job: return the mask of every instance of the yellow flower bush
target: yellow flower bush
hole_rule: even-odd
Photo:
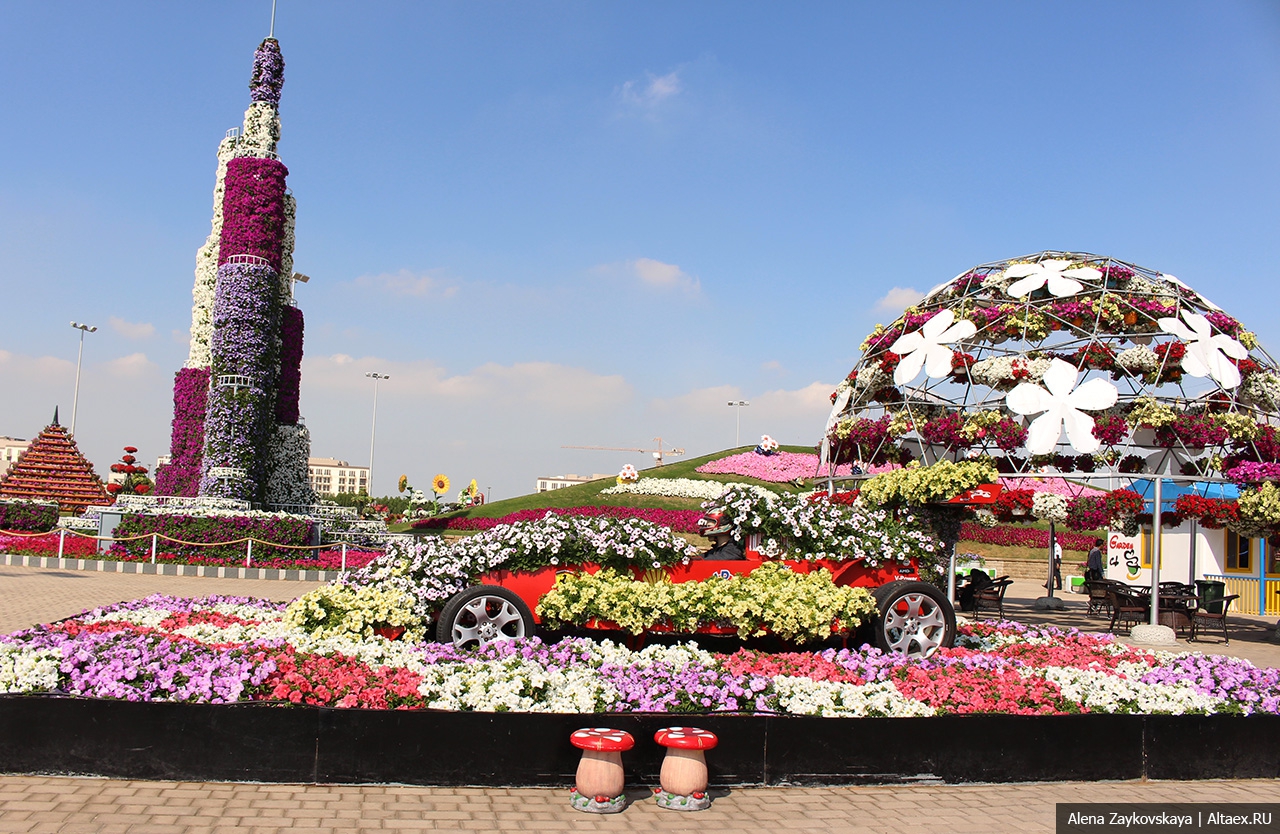
[[[836,586],[825,568],[809,574],[796,574],[780,563],[766,563],[748,575],[714,576],[703,582],[636,581],[607,569],[594,574],[561,574],[553,588],[539,600],[538,613],[547,623],[582,625],[593,619],[609,621],[635,635],[656,624],[669,624],[678,632],[690,632],[705,624],[733,625],[744,636],[772,633],[784,639],[805,642],[822,639],[837,631],[853,630],[876,612],[876,603],[867,589]]]
[[[942,461],[925,468],[914,462],[906,467],[877,475],[865,482],[861,490],[860,499],[872,505],[897,504],[921,504],[948,499],[980,484],[993,482],[999,477],[995,465],[988,459],[958,462]]]
[[[410,595],[399,589],[374,586],[350,586],[331,584],[313,590],[291,603],[286,610],[284,620],[287,625],[302,629],[319,637],[344,636],[366,639],[373,637],[375,627],[388,626],[405,628],[404,640],[417,642],[425,639],[427,622],[414,613],[414,600]]]

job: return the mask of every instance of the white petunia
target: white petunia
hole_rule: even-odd
[[[1164,332],[1171,334],[1186,342],[1187,347],[1181,363],[1183,371],[1190,376],[1199,377],[1210,376],[1225,388],[1235,388],[1241,383],[1240,370],[1227,358],[1244,359],[1248,357],[1248,350],[1235,339],[1224,334],[1212,335],[1210,323],[1205,316],[1184,310],[1180,313],[1186,325],[1171,316],[1158,319],[1158,324]]]
[[[1118,398],[1118,391],[1112,383],[1102,379],[1092,379],[1077,387],[1078,370],[1062,359],[1054,359],[1043,379],[1044,387],[1024,382],[1008,393],[1006,401],[1011,411],[1024,416],[1039,414],[1029,428],[1026,448],[1033,454],[1048,454],[1055,448],[1064,426],[1071,446],[1079,452],[1087,454],[1095,451],[1102,445],[1092,432],[1094,420],[1082,410],[1102,410],[1114,404]]]
[[[926,322],[920,330],[902,334],[890,347],[890,351],[901,357],[894,373],[894,384],[902,385],[914,380],[923,366],[930,378],[944,377],[951,373],[953,351],[944,345],[973,336],[976,332],[976,326],[966,319],[956,323],[953,310],[947,309],[939,312]]]
[[[1059,298],[1078,294],[1084,287],[1077,278],[1097,280],[1102,274],[1098,269],[1086,266],[1075,266],[1071,260],[1051,259],[1032,264],[1012,264],[1003,273],[1004,277],[1018,279],[1005,290],[1010,297],[1021,298],[1047,285],[1050,293]]]

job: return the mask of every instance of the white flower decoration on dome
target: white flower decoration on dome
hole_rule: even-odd
[[[1053,359],[1043,378],[1043,386],[1027,383],[1020,384],[1007,394],[1006,402],[1011,411],[1022,416],[1039,415],[1030,425],[1026,445],[1027,450],[1033,454],[1048,454],[1054,449],[1065,426],[1069,443],[1077,451],[1084,454],[1095,452],[1102,444],[1093,434],[1094,418],[1082,412],[1106,409],[1117,402],[1118,390],[1111,382],[1097,377],[1077,387],[1078,370],[1070,364],[1060,359]]]
[[[944,377],[951,373],[953,351],[944,345],[975,335],[977,328],[971,321],[965,320],[955,323],[955,312],[945,308],[927,321],[920,330],[904,333],[890,346],[890,351],[901,357],[894,373],[894,384],[902,385],[914,380],[923,366],[929,377]]]
[[[1076,278],[1084,278],[1096,280],[1102,276],[1101,271],[1092,267],[1075,265],[1072,261],[1057,259],[1049,259],[1036,263],[1011,264],[1004,272],[1004,276],[1018,279],[1005,290],[1010,297],[1021,298],[1047,285],[1050,293],[1059,298],[1074,295],[1080,292],[1085,286]]]
[[[1187,348],[1181,364],[1184,372],[1195,377],[1209,376],[1228,389],[1237,387],[1242,380],[1238,368],[1227,358],[1244,359],[1248,357],[1248,350],[1234,338],[1224,334],[1212,335],[1210,322],[1202,315],[1182,309],[1181,315],[1186,324],[1173,317],[1162,317],[1157,321],[1162,330],[1186,342]]]

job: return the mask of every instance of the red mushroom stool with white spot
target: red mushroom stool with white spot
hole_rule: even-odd
[[[670,727],[658,731],[655,735],[655,742],[667,749],[660,771],[661,788],[656,794],[658,804],[662,807],[678,810],[693,811],[706,809],[710,804],[710,798],[707,792],[708,782],[708,772],[703,751],[714,748],[718,742],[716,735],[708,731],[690,727]]]
[[[570,742],[583,751],[577,771],[575,788],[571,796],[571,804],[575,809],[592,813],[617,813],[625,808],[624,773],[621,752],[634,748],[634,739],[628,732],[606,728],[584,728],[571,733]]]

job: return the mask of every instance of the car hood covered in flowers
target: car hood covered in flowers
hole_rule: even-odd
[[[563,713],[634,712],[784,714],[838,717],[901,717],[980,713],[1047,714],[1082,713],[1280,713],[1280,670],[1260,669],[1238,658],[1145,651],[1118,644],[1112,637],[1005,623],[961,624],[957,646],[923,660],[886,655],[874,649],[768,654],[747,650],[718,655],[691,643],[631,650],[613,643],[576,638],[549,644],[535,638],[501,642],[470,651],[434,643],[315,636],[285,624],[282,604],[242,598],[181,599],[155,595],[0,638],[0,694],[60,693],[84,697],[199,703],[225,703],[260,700],[344,708],[551,712]]]

